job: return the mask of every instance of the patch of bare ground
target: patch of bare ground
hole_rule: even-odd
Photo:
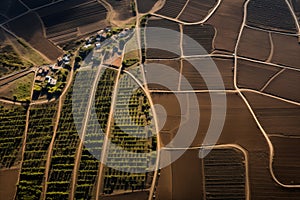
[[[147,23],[146,32],[146,56],[148,59],[151,58],[176,58],[181,55],[180,44],[180,34],[179,25],[175,22],[170,21],[168,20],[157,18],[150,18]],[[157,33],[159,30],[159,34]],[[169,35],[172,34],[171,36]]]
[[[238,51],[238,55],[242,56],[256,59],[264,61],[267,60],[270,54],[271,48],[269,34],[266,32],[256,30],[245,27],[240,41]]]
[[[146,69],[146,73],[145,73],[149,89],[158,89],[177,90],[178,88],[179,81],[180,77],[180,59],[172,60],[162,59],[164,60],[147,60],[144,67]],[[167,85],[170,88],[166,88]]]
[[[183,53],[185,56],[196,55],[202,55],[207,54],[212,52],[213,48],[213,39],[215,35],[215,30],[213,26],[209,25],[194,25],[190,26],[183,26]],[[200,44],[205,50],[199,49]],[[190,38],[194,40],[194,41],[190,40]]]
[[[300,64],[299,66],[300,60],[300,46],[298,42],[298,38],[293,36],[289,36],[278,34],[272,34],[273,41],[274,45],[274,52],[272,61],[273,63],[285,65],[293,67],[300,69]]]
[[[16,186],[18,179],[19,173],[19,169],[15,168],[17,169],[8,169],[0,170],[0,196],[6,199],[13,199],[15,195],[16,191]]]
[[[207,24],[209,24],[213,26],[217,29],[217,35],[214,41],[214,43],[215,49],[227,51],[232,52],[234,51],[240,28],[241,24],[242,24],[243,8],[243,3],[245,2],[238,0],[223,0],[218,8],[214,14],[207,22]]]
[[[280,68],[277,68],[272,66],[256,63],[243,60],[238,60],[237,77],[238,86],[241,88],[248,88],[252,89],[259,90],[264,87],[264,86],[276,73],[280,71]]]
[[[62,53],[62,51],[60,50],[54,45],[50,42],[44,37],[43,28],[43,27],[39,20],[37,15],[34,13],[30,13],[20,18],[9,23],[9,25],[10,29],[20,37],[24,39],[33,47],[49,58],[49,59],[53,61],[57,59]]]
[[[165,5],[156,13],[158,14],[173,18],[176,18],[181,11],[184,7],[186,3],[187,0],[175,0],[177,1],[171,0],[166,0],[166,1]]]
[[[128,20],[133,17],[134,17],[132,7],[132,1],[130,0],[120,0],[122,1],[114,0],[106,0],[106,2],[110,4],[113,8],[114,12],[113,20],[120,21],[124,21]]]
[[[174,159],[174,157],[178,157],[178,155],[183,154],[180,158],[165,168],[161,169],[160,174],[158,181],[157,190],[156,194],[158,199],[170,200],[173,199],[184,199],[188,200],[195,199],[202,199],[204,194],[203,187],[203,175],[202,171],[203,169],[202,162],[198,155],[199,151],[195,149],[196,150],[188,150],[184,152],[184,150],[163,150],[164,157],[160,158],[166,160]]]
[[[217,0],[190,0],[185,8],[179,18],[181,21],[190,22],[196,22],[200,21],[206,17],[211,9],[212,9],[217,2]]]
[[[300,73],[292,70],[286,70],[280,74],[268,85],[264,91],[267,93],[273,94],[273,95],[282,97],[290,100],[294,100],[295,101],[300,102]]]
[[[105,196],[101,196],[101,199],[106,200],[138,200],[136,199],[141,200],[147,200],[149,195],[149,192],[147,191],[133,191],[135,192],[130,192],[121,194]]]
[[[299,117],[300,119],[300,107],[295,105],[294,105],[268,97],[259,94],[248,92],[244,92],[246,97],[263,127],[268,134],[276,134],[284,136],[300,136]]]
[[[181,90],[187,90],[191,89],[190,86],[196,90],[207,90],[207,84],[209,84],[210,89],[222,90],[223,89],[233,89],[233,74],[232,70],[233,64],[233,59],[213,58],[198,58],[196,59],[185,59],[183,62],[182,77],[185,78],[181,80]],[[224,88],[219,84],[215,80],[220,77],[224,84]]]
[[[274,154],[273,167],[275,175],[279,180],[281,182],[285,184],[295,185],[300,183],[300,176],[299,172],[300,168],[300,159],[299,155],[300,149],[300,137],[298,138],[280,137],[275,136],[271,136],[270,139],[274,146]]]

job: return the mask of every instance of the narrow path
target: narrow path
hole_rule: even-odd
[[[41,198],[42,200],[46,200],[47,187],[47,183],[49,178],[49,173],[50,169],[52,152],[54,143],[56,138],[59,122],[61,114],[62,108],[62,98],[59,98],[58,102],[58,106],[57,111],[55,123],[53,129],[53,133],[52,138],[50,144],[48,148],[47,156],[45,168],[45,173],[44,178],[42,183],[42,187]]]
[[[18,177],[16,187],[16,192],[14,198],[15,199],[16,199],[17,191],[17,187],[18,187],[21,176],[22,168],[24,160],[24,158],[26,147],[27,138],[29,125],[30,115],[30,110],[31,106],[29,104],[27,109],[26,116],[26,121],[24,133],[22,146],[21,151],[21,157],[20,168]],[[30,94],[30,98],[32,98],[33,93],[34,81],[33,82],[31,88]],[[36,71],[35,72],[36,74]]]
[[[80,140],[79,146],[78,146],[75,158],[74,169],[73,168],[71,187],[70,194],[70,198],[71,200],[75,199],[75,191],[77,180],[77,176],[79,168],[79,166],[82,154],[83,146],[85,138],[86,130],[88,125],[89,119],[91,113],[91,109],[94,102],[95,98],[94,99],[97,90],[98,82],[100,77],[100,73],[102,68],[101,66],[103,63],[103,59],[102,59],[100,64],[98,67],[96,74],[96,76],[93,83],[90,94],[89,95],[89,100],[87,105],[87,109],[84,115],[83,123],[81,132],[82,136],[82,137]]]
[[[181,24],[179,24],[180,32],[180,53],[181,51],[180,60],[180,71],[179,75],[178,86],[177,90],[181,90],[182,75],[183,67],[184,52],[183,45],[183,25]]]
[[[179,19],[179,18],[182,14],[187,6],[189,4],[190,0],[186,0],[186,2],[184,6],[181,10],[180,12],[175,19]]]
[[[217,4],[213,7],[205,18],[200,21],[196,22],[184,22],[180,20],[169,17],[152,12],[148,14],[150,14],[154,16],[158,17],[172,21],[185,25],[196,25],[205,23],[215,12],[220,5],[222,1],[223,0],[218,0]]]
[[[42,200],[46,200],[47,188],[47,183],[49,178],[49,174],[51,163],[51,157],[53,152],[53,148],[57,133],[59,122],[62,110],[63,104],[63,99],[65,96],[71,85],[73,79],[74,71],[74,70],[75,58],[71,64],[73,67],[70,71],[70,74],[63,92],[62,93],[59,98],[58,103],[57,115],[55,124],[53,128],[53,134],[52,139],[49,146],[48,150],[46,163],[45,170],[45,174],[43,182],[41,198]],[[79,49],[78,48],[74,55],[77,56],[78,52]],[[45,102],[42,103],[49,103],[49,101]],[[55,100],[56,99],[52,100],[55,101]]]
[[[106,153],[109,140],[109,138],[111,130],[113,116],[116,102],[118,91],[118,89],[119,81],[122,69],[121,66],[120,67],[118,70],[116,79],[114,87],[114,90],[112,94],[110,111],[107,124],[107,129],[105,135],[103,144],[102,149],[99,166],[98,173],[98,178],[96,184],[96,195],[95,200],[99,200],[100,196],[101,189],[103,176],[104,176],[104,165],[106,157]],[[124,57],[125,52],[124,54],[126,48],[124,48],[122,56],[122,64]]]
[[[286,32],[278,31],[275,30],[262,28],[256,27],[246,24],[245,27],[249,28],[250,29],[256,30],[269,33],[269,32],[282,35],[291,36],[298,36],[298,34],[294,33],[290,33]]]
[[[261,88],[260,92],[263,92],[269,85],[272,81],[282,73],[286,70],[284,69],[282,69],[278,72],[268,80],[266,84]]]
[[[234,65],[234,86],[237,91],[238,91],[239,95],[242,99],[246,105],[256,123],[258,127],[261,131],[267,142],[270,150],[269,155],[269,170],[272,177],[275,182],[279,185],[286,188],[299,188],[300,186],[300,185],[290,185],[281,183],[276,177],[273,170],[273,165],[274,149],[273,145],[270,139],[259,121],[254,112],[251,106],[246,98],[243,94],[241,89],[238,88],[237,83],[237,64],[238,58],[237,56],[238,48],[242,35],[243,30],[245,27],[245,25],[247,17],[247,7],[250,1],[251,0],[247,0],[245,4],[244,5],[244,16],[237,41],[235,48]]]
[[[298,36],[300,36],[300,27],[297,15],[296,15],[294,10],[291,4],[288,0],[285,0],[286,4],[287,4],[294,19],[296,27],[298,32]]]
[[[269,56],[265,62],[270,63],[272,60],[274,52],[274,45],[272,37],[272,33],[270,32],[269,33],[270,48],[270,52]]]

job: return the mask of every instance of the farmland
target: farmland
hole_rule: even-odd
[[[146,0],[148,1],[141,0],[137,0],[138,7],[138,11],[141,13],[145,13],[149,12],[158,1],[159,0]]]
[[[238,36],[239,31],[241,23],[242,23],[243,9],[243,1],[235,0],[223,0],[213,16],[207,21],[207,24],[209,24],[215,27],[217,31],[217,35],[214,41],[214,45],[215,49],[222,50],[230,52],[233,52]]]
[[[190,0],[180,16],[179,17],[180,20],[187,22],[195,22],[203,20],[203,19],[209,12],[214,6],[217,2],[217,0]]]
[[[125,21],[133,17],[134,15],[133,11],[133,7],[134,5],[132,0],[124,0],[120,1],[112,0],[107,0],[107,1],[112,7],[114,11],[114,20],[121,21]]]
[[[175,58],[180,56],[180,51],[179,40],[180,42],[179,26],[177,23],[169,21],[164,19],[154,18],[150,18],[147,22],[145,37],[146,37],[146,45],[145,43],[146,49],[146,56],[148,59],[153,58]],[[162,32],[159,34],[156,33],[156,29],[150,29],[153,28],[163,28],[159,30]],[[172,37],[169,36],[170,32],[168,31],[163,31],[166,29],[174,30],[172,32]]]
[[[18,36],[25,39],[31,46],[39,51],[43,54],[48,56],[47,57],[52,61],[57,59],[62,53],[62,51],[60,50],[50,42],[44,37],[43,28],[38,16],[34,13],[29,13],[22,17],[9,23],[9,26],[11,30],[15,32]],[[32,27],[29,30],[28,27]]]
[[[214,48],[213,41],[213,39],[215,35],[215,30],[213,26],[209,25],[194,25],[192,26],[184,26],[183,29],[183,34],[185,34],[183,38],[183,53],[185,56],[196,55],[201,55],[209,53],[211,53]],[[200,44],[206,51],[207,52],[205,52],[198,48]],[[195,44],[188,39],[190,38],[197,42],[199,44]],[[185,37],[188,36],[189,38]]]
[[[182,74],[186,81],[181,80],[181,90],[189,90],[189,83],[193,89],[198,90],[207,90],[207,83],[211,83],[209,84],[210,89],[222,89],[222,86],[218,84],[215,80],[220,75],[223,79],[224,84],[224,88],[228,88],[229,89],[233,88],[233,81],[232,83],[233,74],[232,69],[233,63],[231,59],[211,58],[199,58],[197,59],[192,58],[183,60],[183,65]]]
[[[179,75],[181,66],[181,62],[179,59],[173,60],[168,60],[162,59],[164,60],[147,60],[145,64],[145,68],[147,69],[147,73],[145,75],[147,80],[148,86],[151,89],[158,89],[177,90],[179,85],[179,79],[180,79]],[[165,77],[167,76],[169,77],[166,81]],[[166,86],[170,86],[167,89]],[[160,71],[157,70],[159,67]],[[159,83],[161,84],[163,85],[159,85]]]
[[[259,31],[253,29],[247,28],[243,29],[243,33],[239,46],[238,50],[238,54],[245,57],[252,58],[264,61],[268,60],[269,57],[271,53],[270,33]]]
[[[170,0],[166,0],[165,4],[164,5],[157,13],[161,15],[163,15],[169,17],[176,18],[180,13],[186,3],[186,0],[180,0],[174,1]]]
[[[206,199],[245,199],[245,182],[246,176],[244,162],[244,157],[242,153],[237,150],[233,149],[213,149],[204,159],[205,188],[206,194]]]
[[[276,176],[282,183],[287,184],[299,184],[300,177],[299,176],[300,160],[298,154],[297,156],[297,152],[299,152],[299,138],[295,138],[272,136],[270,138],[275,148],[275,154],[274,158],[273,165],[274,172]]]
[[[145,95],[132,78],[125,73],[120,79],[113,120],[110,136],[111,143],[108,145],[107,158],[105,170],[103,192],[107,194],[111,194],[117,191],[136,190],[142,190],[150,187],[151,181],[148,173],[145,172],[155,163],[155,159],[150,152],[156,149],[155,129],[151,121],[152,115],[149,103]],[[132,153],[136,153],[140,155],[133,156]],[[111,168],[110,166],[114,166],[116,168]]]
[[[95,99],[95,104],[92,110],[90,119],[87,125],[87,129],[85,134],[84,143],[85,146],[82,152],[76,186],[76,190],[75,197],[79,199],[89,199],[93,196],[93,192],[95,188],[95,182],[98,175],[99,161],[103,143],[104,135],[106,131],[111,103],[111,97],[113,89],[116,76],[116,72],[110,69],[102,69],[103,71],[102,75],[97,88]]]
[[[95,32],[101,28],[105,28],[106,24],[105,22],[107,11],[104,6],[96,1],[76,0],[78,1],[65,1],[58,3],[46,8],[39,10],[38,13],[42,20],[45,27],[46,31],[47,38],[49,38],[58,44],[75,39],[81,35],[88,33]],[[90,29],[86,29],[89,25]],[[95,27],[90,25],[95,24]],[[85,31],[80,30],[84,29]]]
[[[77,128],[81,127],[82,122],[84,113],[87,105],[87,100],[89,92],[90,86],[90,82],[85,80],[93,80],[93,70],[84,70],[79,73],[77,73],[76,80],[82,83],[77,89],[77,91],[82,91],[77,93],[75,97],[73,94],[73,89],[75,88],[70,88],[67,94],[63,105],[59,122],[57,132],[52,152],[51,163],[47,185],[47,191],[46,198],[48,199],[56,197],[59,198],[67,198],[69,194],[70,183],[74,165],[76,151],[80,140]],[[72,105],[72,98],[74,99],[74,103]],[[77,113],[75,117],[73,113]]]
[[[274,45],[274,53],[272,61],[274,63],[285,65],[300,69],[299,65],[300,59],[298,55],[299,55],[300,51],[300,46],[297,40],[297,37],[293,36],[289,36],[277,34],[272,34],[273,41]]]
[[[23,5],[17,0],[12,0],[8,2],[10,3],[5,2],[7,1],[2,1],[0,4],[1,10],[0,8],[0,13],[2,16],[6,16],[6,18],[12,18],[17,16],[27,11],[26,7]]]
[[[281,30],[279,31],[290,32],[296,32],[295,20],[294,19],[285,1],[279,0],[266,0],[262,1],[258,0],[251,0],[248,6],[248,13],[247,24],[255,26],[270,29]],[[280,10],[280,12],[277,11]]]
[[[238,74],[237,78],[238,82],[238,86],[242,88],[249,88],[259,90],[263,88],[264,86],[274,75],[280,71],[280,68],[278,68],[271,66],[261,64],[257,63],[254,63],[242,60],[238,60],[238,69],[237,74]]]
[[[23,101],[23,102],[27,101],[31,99],[31,90],[33,85],[34,73],[32,72],[14,81],[8,83],[1,86],[0,91],[0,97],[16,101]]]
[[[35,106],[30,109],[29,122],[29,127],[27,133],[26,146],[21,170],[20,179],[19,184],[18,182],[17,197],[18,199],[27,198],[31,198],[35,197],[37,200],[41,195],[42,187],[42,183],[44,179],[45,168],[46,162],[46,157],[53,133],[54,121],[56,115],[57,105],[56,103],[52,103],[44,106]]]
[[[25,130],[26,116],[26,111],[24,107],[18,106],[14,106],[8,105],[1,103],[0,105],[1,113],[0,111],[1,123],[1,127],[0,132],[1,136],[0,141],[0,168],[9,168],[13,166],[17,165],[20,160],[20,154],[21,146],[23,142],[23,135]]]
[[[296,72],[291,70],[285,70],[280,74],[266,87],[265,92],[281,97],[299,102],[300,100],[300,95],[298,91],[300,90],[300,72]]]

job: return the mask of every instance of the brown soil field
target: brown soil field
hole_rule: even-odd
[[[268,134],[279,134],[285,136],[299,136],[300,130],[299,124],[300,112],[300,107],[268,97],[254,93],[246,92],[244,93],[260,122],[263,127]]]
[[[215,49],[233,52],[235,47],[239,32],[242,23],[243,9],[243,3],[245,2],[238,0],[223,0],[220,5],[212,17],[208,20],[207,24],[209,24],[213,26],[217,29],[217,35],[215,39],[214,44]]]
[[[180,77],[180,61],[181,60],[178,59],[174,60],[156,60],[146,61],[145,65],[144,67],[147,72],[145,73],[149,89],[160,89],[164,90],[167,89],[164,85],[170,87],[169,90],[178,90],[178,86]],[[162,68],[159,71],[158,68]],[[161,82],[161,85],[157,84]],[[165,78],[168,77],[167,79]],[[158,83],[156,84],[153,83]]]
[[[176,58],[180,56],[181,55],[180,46],[180,34],[179,25],[176,23],[168,20],[156,18],[150,18],[148,21],[146,29],[146,55],[147,58]],[[155,30],[150,29],[147,27],[162,28],[162,30],[159,30],[161,34],[155,34]],[[148,48],[147,47],[148,46],[156,47],[156,49],[152,49]],[[177,31],[175,32],[171,32],[172,36],[171,38],[170,36],[170,30]],[[164,29],[171,29],[165,31]]]
[[[57,59],[57,57],[61,56],[62,52],[61,50],[60,50],[54,45],[50,42],[44,37],[42,24],[41,24],[37,15],[33,13],[30,13],[20,18],[9,23],[9,26],[13,32],[17,34],[20,37],[26,40],[33,47],[42,53],[46,56],[51,60],[53,61]]]
[[[158,1],[159,0],[146,0],[148,1],[142,0],[137,0],[138,8],[139,13],[145,13],[149,12]]]
[[[1,85],[1,80],[0,83],[1,87],[0,88],[0,97],[7,99],[14,100],[14,96],[16,96],[17,100],[25,101],[25,99],[30,99],[31,97],[31,93],[30,93],[34,79],[34,72],[32,72],[30,73],[20,77],[17,79],[11,82],[6,83],[8,84]]]
[[[166,0],[166,2],[164,6],[157,12],[158,14],[173,18],[176,18],[183,8],[186,3],[186,0],[175,0],[177,1],[171,0]]]
[[[300,168],[300,159],[299,155],[300,149],[300,138],[278,137],[274,136],[276,137],[270,137],[271,140],[274,146],[274,154],[273,167],[276,178],[281,182],[285,184],[292,184],[290,185],[296,184],[300,185],[300,176],[299,172]]]
[[[37,12],[41,18],[46,29],[46,34],[48,38],[53,39],[56,43],[60,43],[64,42],[69,41],[87,33],[94,32],[102,28],[106,28],[106,19],[107,11],[103,5],[96,1],[86,0],[78,0],[74,1],[64,1],[42,9]]]
[[[198,156],[199,150],[188,150],[183,153],[182,150],[164,150],[163,154],[169,159],[173,156],[184,153],[181,157],[166,168],[161,169],[160,174],[158,181],[157,189],[156,194],[158,199],[168,200],[175,199],[184,199],[188,200],[195,199],[203,199],[203,177],[202,172],[203,168],[201,158],[200,160]],[[165,157],[160,159],[166,159]]]
[[[218,74],[215,74],[215,72],[209,69],[214,67],[213,61],[219,72],[223,80],[225,89],[233,89],[233,74],[232,70],[233,64],[233,60],[231,59],[214,58],[211,60],[207,58],[200,58],[196,59],[187,59],[183,61],[183,67],[182,74],[183,76],[195,90],[206,90],[207,86],[203,78],[205,75],[209,81],[209,83],[214,83],[215,78],[218,77]],[[186,81],[182,80],[181,85],[181,90],[186,90],[190,89]],[[223,89],[217,84],[214,85],[210,84],[211,89]]]
[[[235,200],[233,199],[240,200],[246,198],[245,183],[246,179],[245,160],[243,153],[239,150],[231,148],[226,149],[213,149],[204,159],[205,188],[206,196],[207,200],[228,199]]]
[[[179,18],[181,21],[190,22],[195,22],[200,21],[205,18],[204,17],[208,15],[209,12],[214,6],[217,2],[217,0],[190,0],[183,12],[180,16]]]
[[[213,26],[209,25],[194,25],[190,26],[184,26],[183,29],[183,33],[185,34],[183,37],[183,53],[185,56],[196,55],[202,55],[207,54],[212,52],[213,46],[213,39],[215,34],[215,30]],[[200,44],[206,51],[205,53],[202,49],[198,49]],[[192,39],[198,43],[196,44],[193,43],[195,42],[191,42],[188,37]]]
[[[288,36],[277,34],[272,34],[273,41],[274,45],[274,53],[272,61],[274,63],[281,64],[293,67],[300,69],[300,64],[299,66],[300,60],[300,46],[298,42],[298,38],[296,37]]]
[[[294,19],[285,1],[279,0],[266,0],[262,1],[258,0],[252,0],[248,5],[248,13],[247,18],[248,24],[259,27],[267,28],[286,31],[287,32],[296,32],[296,28]]]
[[[254,120],[243,101],[241,99],[237,94],[227,94],[227,112],[225,124],[221,135],[217,144],[237,144],[244,148],[248,152],[249,162],[250,195],[252,199],[297,199],[300,194],[300,189],[285,189],[275,183],[270,174],[269,169],[269,154],[268,156],[269,148],[267,142],[254,121]],[[200,103],[200,111],[201,115],[200,126],[192,146],[201,145],[208,126],[210,115],[210,102],[207,94],[197,94],[198,100]],[[174,95],[170,94],[152,94],[154,103],[163,103],[167,113],[171,112],[171,116],[178,119],[181,114],[175,111],[176,105],[174,102]],[[184,163],[184,166],[180,172],[175,174],[172,168],[172,172],[167,172],[173,175],[174,179],[176,175],[181,176],[183,173],[182,179],[186,179],[188,176],[184,174],[189,172],[186,167],[195,165],[191,164],[196,160],[189,156],[192,161]],[[167,122],[164,128],[165,130],[167,124],[169,130],[172,128],[172,124],[168,122],[169,116],[167,118]],[[178,178],[175,182],[180,183],[180,187],[185,187],[186,185],[181,182]],[[199,184],[192,182],[187,186],[192,187]],[[194,108],[189,108],[189,112],[199,112],[192,109]],[[164,197],[168,195],[167,190],[165,194],[159,193]],[[169,135],[175,135],[176,133],[170,131]],[[196,123],[191,121],[192,119],[188,118],[190,123]],[[175,191],[179,192],[184,190],[177,189]],[[163,177],[163,169],[161,172],[161,177]],[[176,197],[181,194],[176,193]],[[187,134],[189,132],[187,128],[186,130]],[[157,187],[160,188],[160,182]],[[174,121],[173,123],[173,129],[174,127]],[[168,180],[166,177],[164,180]]]
[[[268,59],[269,55],[270,55],[271,47],[270,41],[268,33],[252,29],[245,27],[243,31],[243,34],[240,41],[238,51],[238,55],[250,58],[252,58],[264,61]]]
[[[257,90],[261,90],[271,77],[273,77],[278,71],[279,73],[280,69],[272,66],[256,63],[243,60],[238,60],[237,77],[238,86],[241,88],[249,88]]]
[[[12,18],[17,16],[21,14],[26,12],[27,11],[26,7],[21,4],[18,0],[2,0],[0,3],[0,14],[8,18]]]
[[[300,72],[296,72],[292,70],[286,70],[273,80],[265,90],[265,92],[288,99],[300,102]]]
[[[22,0],[22,2],[26,4],[29,8],[35,8],[48,4],[52,2],[52,0],[37,0],[39,1],[33,0]]]
[[[115,12],[116,16],[114,16],[114,20],[118,20],[123,21],[127,20],[134,16],[132,12],[131,4],[131,0],[120,0],[122,1],[114,0],[106,0],[113,8]]]
[[[19,169],[6,169],[4,170],[0,170],[0,196],[8,200],[11,199],[13,199],[16,192],[16,187],[17,181],[19,174]]]
[[[142,191],[140,192],[131,192],[123,194],[115,195],[103,196],[102,195],[100,199],[107,200],[138,200],[136,199],[141,200],[147,200],[149,195],[149,192],[147,191]]]

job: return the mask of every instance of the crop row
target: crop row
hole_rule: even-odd
[[[26,111],[23,107],[19,106],[8,106],[0,103],[0,118],[1,122],[0,127],[0,168],[9,168],[15,164],[22,144],[22,138],[24,133],[26,121]]]
[[[151,123],[152,116],[151,114],[149,101],[144,93],[129,75],[125,74],[121,76],[119,83],[113,122],[110,135],[110,142],[108,147],[106,163],[108,167],[105,168],[104,183],[103,193],[112,194],[114,191],[121,190],[121,191],[128,190],[143,189],[149,186],[147,184],[148,177],[146,171],[152,163],[151,155],[151,151],[156,144],[152,138],[153,125]]]
[[[114,70],[106,69],[100,69],[104,71],[102,71],[98,84],[95,96],[95,101],[94,105],[91,109],[90,117],[88,122],[84,140],[84,144],[85,146],[83,150],[78,174],[77,181],[75,197],[77,199],[91,199],[95,184],[98,173],[99,165],[99,160],[101,152],[107,125],[111,104],[111,98],[116,76],[116,72]]]
[[[244,161],[243,155],[239,152],[233,149],[214,149],[205,157],[204,162],[205,183],[206,193],[206,199],[245,199],[245,170]]]
[[[26,198],[33,199],[39,199],[42,189],[42,184],[44,176],[46,162],[46,158],[48,150],[52,137],[53,133],[54,121],[57,109],[57,103],[52,103],[47,105],[37,106],[30,108],[30,113],[28,130],[27,134],[26,145],[19,183],[17,193],[17,198],[20,199]]]
[[[72,174],[74,166],[75,158],[76,153],[80,139],[79,137],[80,131],[86,110],[88,99],[88,95],[90,91],[91,85],[91,81],[94,77],[94,71],[90,70],[82,70],[76,73],[75,82],[69,90],[67,94],[63,105],[58,127],[56,138],[54,144],[52,153],[51,166],[47,186],[47,199],[64,199],[68,198]]]

